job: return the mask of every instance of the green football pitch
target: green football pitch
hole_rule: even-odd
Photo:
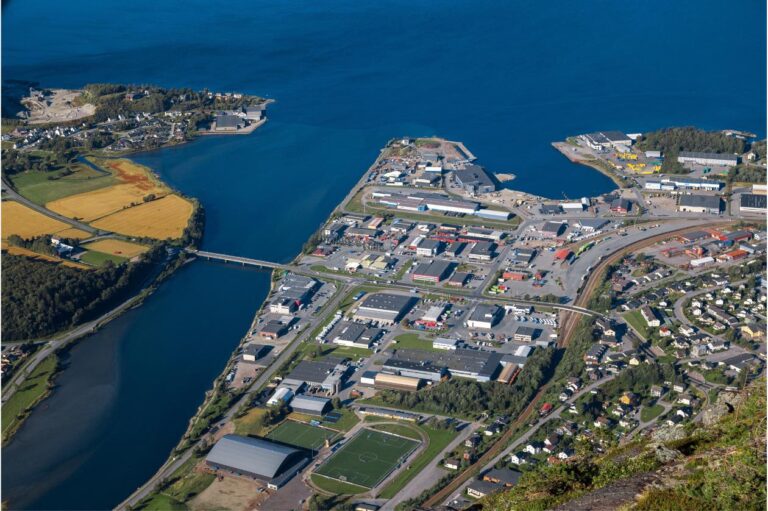
[[[363,429],[322,464],[315,473],[329,478],[369,488],[374,488],[384,479],[411,453],[419,446],[420,442],[415,440],[405,438],[388,433],[367,429]]]
[[[337,434],[329,430],[290,420],[287,420],[278,426],[267,435],[267,439],[303,448],[317,450],[322,447],[326,438],[331,439]]]

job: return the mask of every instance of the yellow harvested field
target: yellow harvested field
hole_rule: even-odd
[[[177,238],[181,237],[194,208],[193,204],[177,195],[172,194],[157,200],[124,210],[113,214],[91,223],[95,227],[130,236],[147,237],[158,239]]]
[[[92,236],[92,234],[82,230],[74,228],[69,228],[61,231],[56,231],[55,235],[61,238],[84,239]]]
[[[57,257],[47,255],[39,254],[31,250],[11,245],[4,245],[2,247],[8,254],[26,256],[38,260],[59,263],[63,265],[79,269],[92,269],[89,266],[79,263],[62,259]]]
[[[113,239],[103,239],[94,242],[88,243],[82,246],[87,249],[118,256],[130,258],[140,255],[147,251],[150,247],[121,240]]]
[[[52,234],[69,228],[69,225],[58,220],[50,218],[26,206],[14,201],[2,201],[2,238],[5,239],[14,234],[26,239],[48,234]]]
[[[170,189],[159,181],[152,173],[150,169],[126,159],[101,159],[96,163],[110,170],[121,183],[107,187],[58,199],[47,203],[46,208],[68,217],[80,219],[89,222],[136,205],[142,204],[145,196],[152,194],[159,198],[170,193]]]

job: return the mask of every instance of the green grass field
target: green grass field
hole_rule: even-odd
[[[418,427],[429,436],[429,444],[427,448],[414,459],[410,463],[407,468],[394,477],[388,485],[383,489],[379,495],[382,498],[393,498],[409,482],[413,475],[418,473],[426,467],[429,463],[434,461],[435,457],[456,437],[457,433],[452,429],[436,429],[425,426]]]
[[[412,333],[398,335],[395,339],[397,343],[392,345],[393,348],[398,349],[414,349],[426,351],[436,351],[432,344],[431,340],[420,339],[419,334],[413,333]]]
[[[641,421],[646,422],[650,421],[658,416],[663,412],[664,408],[661,404],[656,404],[652,406],[643,406],[640,413],[640,417]]]
[[[97,251],[89,250],[84,253],[80,256],[80,260],[84,263],[99,267],[103,266],[108,261],[112,261],[115,265],[120,264],[126,261],[126,258]]]
[[[317,450],[322,447],[326,438],[330,439],[337,435],[332,431],[302,423],[288,420],[284,422],[271,431],[267,436],[268,439],[302,448]]]
[[[63,171],[46,172],[28,171],[10,177],[14,186],[21,195],[38,204],[43,205],[51,201],[68,196],[98,189],[114,184],[117,180],[111,175],[104,175],[82,163],[77,163],[72,166],[73,173],[65,176]]]
[[[624,319],[645,339],[647,339],[649,334],[648,332],[646,323],[642,316],[638,310],[634,310],[628,312],[624,314]]]
[[[415,428],[415,426],[404,424],[395,424],[388,423],[384,424],[375,424],[370,427],[373,429],[386,432],[420,441],[421,437],[419,433]]]
[[[27,410],[45,397],[48,391],[50,381],[54,374],[58,363],[57,355],[50,355],[41,362],[37,366],[16,391],[2,406],[2,435],[5,440],[25,419]]]
[[[316,474],[339,481],[359,485],[366,488],[372,488],[379,484],[399,463],[419,446],[420,442],[386,433],[369,429],[363,429],[353,438],[333,455],[317,470]]]

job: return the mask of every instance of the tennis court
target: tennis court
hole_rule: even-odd
[[[315,473],[332,479],[373,489],[418,447],[421,442],[385,432],[363,429],[354,437],[329,458],[323,464]]]

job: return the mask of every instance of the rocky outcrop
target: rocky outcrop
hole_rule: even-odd
[[[731,392],[721,392],[718,397],[715,403],[709,406],[701,412],[701,421],[704,426],[710,426],[721,420],[721,418],[728,414],[733,412],[738,404],[743,400],[742,394]]]

